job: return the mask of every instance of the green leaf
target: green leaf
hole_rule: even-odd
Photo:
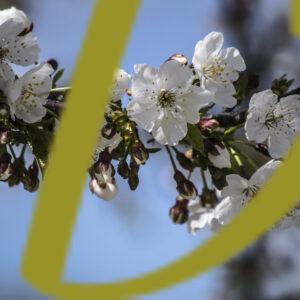
[[[56,86],[57,82],[61,79],[65,71],[64,69],[61,69],[57,71],[53,78],[53,86]]]
[[[146,149],[150,154],[154,154],[160,151],[161,150],[163,149],[159,148],[146,148]]]
[[[52,139],[52,133],[46,130],[35,127],[28,127],[26,129],[27,143],[32,150],[32,151],[36,158],[43,172],[46,166],[49,149]]]
[[[191,146],[202,154],[205,155],[204,149],[203,138],[201,134],[200,130],[196,125],[188,124],[188,132],[185,138],[185,141]]]
[[[249,94],[251,91],[256,89],[259,85],[259,77],[256,75],[250,75],[244,74],[239,77],[239,78],[235,83],[236,92],[235,96],[239,102],[243,101]]]

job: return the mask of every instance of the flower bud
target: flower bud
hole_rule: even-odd
[[[188,61],[186,57],[182,54],[175,54],[170,57],[169,58],[167,61],[175,60],[176,61],[183,65],[188,65]]]
[[[20,184],[21,181],[24,175],[24,172],[26,172],[24,159],[18,158],[20,159],[16,159],[12,164],[12,173],[7,182],[8,182],[9,187],[15,186],[19,184]]]
[[[149,154],[147,150],[144,146],[140,141],[137,141],[133,144],[132,149],[132,157],[138,166],[139,165],[144,164],[148,159],[149,158]]]
[[[13,171],[11,160],[11,155],[7,152],[6,152],[2,154],[0,158],[0,181],[4,181],[8,180],[11,175],[12,175]]]
[[[4,145],[9,143],[11,139],[12,135],[12,133],[10,129],[2,128],[0,128],[0,144]]]
[[[169,211],[169,215],[174,224],[183,224],[187,222],[188,220],[189,215],[188,206],[188,200],[183,198],[179,196],[176,200],[176,204],[172,207],[171,207]]]
[[[113,138],[114,137],[116,133],[116,129],[114,124],[112,123],[108,123],[104,125],[101,130],[101,135],[105,138],[109,140]]]
[[[186,159],[187,158],[191,160],[193,159],[193,148],[191,148],[189,149],[185,152]]]
[[[130,174],[130,170],[128,164],[125,159],[124,159],[120,161],[118,165],[118,169],[117,170],[119,175],[124,179],[128,179]]]
[[[176,171],[175,175],[174,173],[174,178],[177,184],[177,190],[180,195],[181,196],[186,199],[190,200],[191,199],[195,199],[198,193],[196,188],[193,183],[189,180],[187,180],[183,174],[179,171]]]
[[[193,171],[194,170],[194,166],[192,161],[190,160],[192,159],[187,158],[186,155],[180,152],[177,152],[176,154],[176,158],[179,163],[183,169],[185,169],[189,171]]]
[[[139,178],[137,174],[131,172],[129,177],[128,179],[128,183],[131,190],[133,191],[137,189],[139,182]]]
[[[115,171],[114,166],[110,163],[103,163],[99,161],[98,162],[94,164],[94,169],[93,167],[94,175],[98,180],[108,182],[106,181],[110,182],[113,178],[115,175]]]
[[[6,120],[10,118],[10,110],[9,106],[5,103],[0,103],[0,120]]]
[[[200,129],[202,133],[207,134],[211,133],[214,129],[218,128],[220,125],[218,121],[212,118],[201,118],[197,125],[199,129]]]
[[[98,160],[96,164],[98,163],[109,164],[111,163],[112,157],[110,153],[109,152],[108,148],[105,148],[103,152],[102,150],[99,154],[99,156]]]
[[[107,201],[111,200],[117,195],[118,189],[115,183],[113,183],[99,182],[96,178],[92,178],[89,185],[90,187],[91,192],[100,198]]]
[[[27,171],[25,171],[21,180],[23,184],[25,190],[29,191],[30,192],[36,192],[39,186],[39,176],[38,178],[39,172],[38,166],[35,160],[29,167]]]
[[[200,198],[201,200],[202,205],[205,207],[215,207],[218,202],[218,199],[215,190],[211,190],[207,188],[203,188],[202,193]]]

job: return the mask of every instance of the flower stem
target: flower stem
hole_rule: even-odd
[[[226,130],[224,133],[225,136],[231,135],[237,131],[238,129],[242,128],[245,124],[245,122],[242,123],[237,125]]]
[[[173,157],[171,152],[169,146],[166,145],[165,147],[169,156],[170,160],[172,164],[172,166],[174,170],[175,173],[177,170],[176,164]]]
[[[58,115],[54,112],[51,110],[47,108],[47,113],[50,113],[48,114],[56,118],[57,119],[59,119]]]
[[[12,155],[15,160],[17,160],[17,158],[13,148],[12,145],[9,144],[9,148]]]
[[[22,159],[25,153],[26,149],[26,144],[24,144],[22,150],[21,151],[20,158]]]
[[[204,188],[208,189],[208,185],[205,174],[204,170],[201,168],[200,167],[200,172],[204,187]]]

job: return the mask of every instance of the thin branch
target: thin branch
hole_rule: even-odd
[[[173,170],[174,168],[174,172],[177,172],[177,169],[176,164],[173,157],[171,152],[169,146],[166,145],[165,147],[169,156],[170,160],[172,164]]]

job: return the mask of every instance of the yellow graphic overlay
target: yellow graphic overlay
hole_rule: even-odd
[[[292,0],[292,2],[290,6],[290,15],[291,31],[295,36],[300,37],[300,1],[298,0]]]
[[[111,0],[102,0],[97,2],[73,79],[73,90],[68,100],[67,110],[64,114],[52,151],[45,179],[40,193],[27,247],[25,251],[22,271],[24,276],[34,287],[47,294],[60,299],[96,299],[115,300],[158,291],[192,278],[222,263],[239,252],[254,241],[277,221],[300,199],[300,192],[298,186],[298,175],[300,163],[300,139],[296,142],[287,159],[251,204],[236,217],[232,223],[222,229],[210,240],[200,247],[169,265],[137,278],[106,284],[67,284],[60,281],[80,200],[81,193],[85,183],[86,172],[97,136],[97,132],[104,112],[105,103],[104,99],[108,99],[108,90],[112,83],[112,73],[119,64],[140,0],[115,1]]]

